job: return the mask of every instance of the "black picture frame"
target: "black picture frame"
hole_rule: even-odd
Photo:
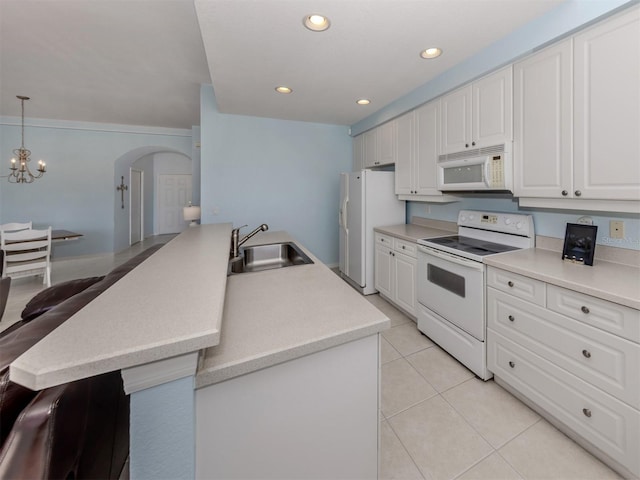
[[[563,250],[562,255],[563,260],[578,264],[582,264],[592,266],[595,252],[597,231],[597,226],[580,224],[567,223]]]

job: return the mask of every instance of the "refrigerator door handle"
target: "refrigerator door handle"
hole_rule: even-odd
[[[341,211],[341,218],[342,226],[346,231],[348,225],[347,220],[347,212],[348,198],[343,199],[343,203]]]

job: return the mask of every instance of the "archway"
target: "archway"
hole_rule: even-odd
[[[118,252],[129,246],[130,238],[131,212],[130,195],[131,169],[143,172],[142,204],[145,205],[143,216],[143,236],[153,235],[155,231],[156,214],[155,210],[157,177],[159,173],[190,173],[194,184],[199,186],[200,178],[199,168],[189,155],[177,150],[158,146],[149,146],[132,150],[116,160],[114,164],[114,185],[122,187],[119,191],[114,188],[113,206],[114,210],[114,252]],[[194,198],[199,189],[194,189],[194,197],[189,199],[195,203],[199,203],[199,198]],[[185,166],[187,161],[189,167]],[[180,163],[180,168],[176,167]]]

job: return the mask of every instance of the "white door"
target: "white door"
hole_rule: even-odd
[[[347,246],[348,254],[348,276],[361,287],[365,287],[365,237],[364,220],[365,216],[364,193],[364,172],[354,172],[348,175],[349,184],[348,189],[349,200],[347,204],[347,216],[348,242]]]
[[[414,124],[414,113],[410,112],[397,119],[397,154],[395,170],[395,194],[415,194],[413,180],[414,176],[413,171],[413,146]]]
[[[187,222],[184,221],[183,214],[183,207],[187,206],[192,197],[192,176],[185,174],[162,174],[158,175],[157,202],[157,234],[179,233],[187,227]]]
[[[348,239],[347,216],[348,194],[348,174],[342,173],[340,176],[340,188],[339,233],[339,271],[348,276],[349,273],[348,268],[349,263],[348,258]]]
[[[143,171],[131,169],[130,174],[130,246],[143,240]]]
[[[437,188],[437,162],[440,149],[440,101],[433,101],[415,110],[416,137],[415,166],[413,173],[414,179],[414,185],[418,194],[425,195],[441,195]]]
[[[512,139],[512,68],[508,67],[472,83],[472,110],[473,114],[472,123],[471,147],[477,148],[501,144]]]
[[[450,94],[443,97],[441,101],[441,117],[442,133],[441,146],[443,154],[453,153],[463,151],[470,147],[471,127],[471,121],[472,91],[471,86],[466,86]]]
[[[573,196],[577,197],[603,199],[640,200],[640,144],[638,140],[640,121],[640,9],[635,8],[620,16],[611,19],[575,37],[574,76],[575,83],[574,98],[574,186]]]
[[[572,103],[572,40],[568,39],[552,46],[514,65],[514,195],[520,197],[538,197],[561,198],[569,195],[572,190],[572,123],[571,119]]]

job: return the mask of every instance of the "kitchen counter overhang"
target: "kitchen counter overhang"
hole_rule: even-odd
[[[38,390],[112,371],[124,369],[182,355],[215,345],[219,342],[226,286],[231,224],[216,224],[187,229],[114,284],[11,364],[10,369],[11,380],[33,390]]]
[[[126,369],[200,351],[196,388],[205,386],[374,334],[389,328],[390,320],[298,243],[316,263],[226,277],[232,224],[215,224],[189,228],[129,273],[10,365],[11,380],[35,391],[111,371]],[[256,245],[296,240],[285,232],[264,232],[245,244]]]

